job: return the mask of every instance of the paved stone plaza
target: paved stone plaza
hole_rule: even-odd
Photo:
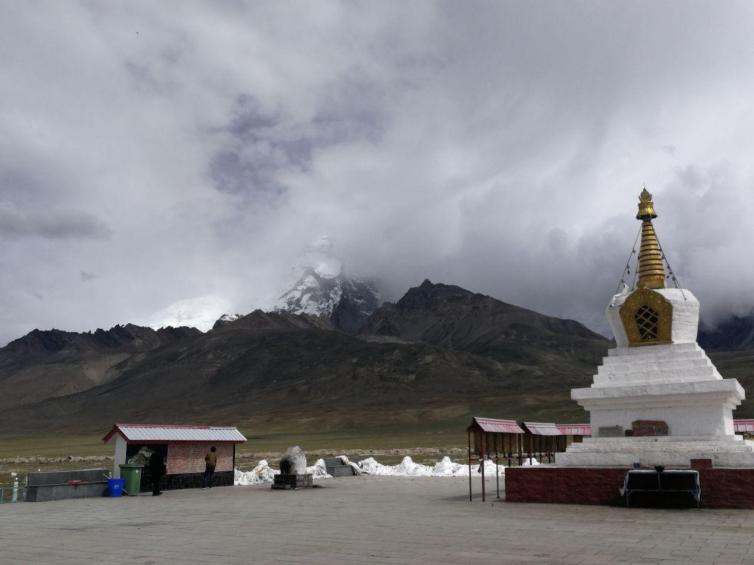
[[[494,502],[468,501],[466,479],[424,478],[357,477],[319,481],[320,488],[296,491],[272,491],[268,486],[172,491],[156,499],[150,496],[116,499],[88,499],[0,505],[0,563],[91,563],[141,565],[153,564],[348,563],[416,564],[421,563],[754,563],[754,512],[738,510],[658,510]]]

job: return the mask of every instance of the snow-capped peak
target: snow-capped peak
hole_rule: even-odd
[[[299,258],[299,266],[294,284],[281,295],[274,309],[278,311],[316,316],[327,319],[335,327],[349,333],[356,333],[368,316],[372,314],[380,304],[380,296],[374,284],[369,281],[346,275],[341,260],[334,255],[332,242],[328,236],[320,236],[307,246]]]
[[[279,311],[285,311],[297,314],[304,314],[328,317],[332,314],[335,308],[340,301],[343,293],[342,282],[339,272],[333,276],[324,276],[315,268],[306,268],[292,288],[282,294],[275,309]],[[326,273],[330,275],[332,271]]]
[[[342,272],[333,277],[321,275],[315,267],[306,269],[293,287],[281,295],[275,310],[299,314],[318,316],[327,319],[337,328],[349,333],[356,333],[366,319],[374,312],[381,302],[380,296],[373,283],[361,279],[345,277]]]

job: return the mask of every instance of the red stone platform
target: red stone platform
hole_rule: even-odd
[[[505,470],[505,484],[506,502],[524,502],[605,505],[625,505],[618,489],[623,486],[624,476],[629,469],[612,467],[561,467],[544,465],[532,467],[510,467]],[[694,466],[699,471],[701,491],[701,506],[705,508],[731,508],[754,509],[754,468],[705,468],[701,466]]]

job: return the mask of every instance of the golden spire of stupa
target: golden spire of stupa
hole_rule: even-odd
[[[642,233],[640,250],[638,258],[638,275],[637,288],[659,289],[665,287],[665,271],[661,249],[651,219],[658,217],[653,208],[652,195],[644,188],[639,197],[637,219],[642,220]]]

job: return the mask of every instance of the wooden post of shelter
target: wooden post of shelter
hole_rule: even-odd
[[[500,497],[500,492],[499,469],[499,456],[497,436],[493,436],[495,441],[495,455],[496,477],[496,489],[497,499],[501,498]]]
[[[468,468],[469,474],[468,472],[469,480],[469,500],[472,501],[472,472],[471,437],[471,427],[467,428],[468,444]]]
[[[512,466],[513,447],[512,442],[512,436],[508,434],[507,439],[507,444],[508,442],[507,449],[507,459],[508,467]],[[505,436],[503,439],[506,440]]]
[[[485,502],[486,500],[485,485],[485,471],[486,443],[486,434],[482,432],[481,437],[480,464],[481,480],[482,497],[482,501]]]
[[[528,456],[529,464],[531,467],[532,463],[532,459],[533,441],[533,435],[529,433],[528,452]]]

